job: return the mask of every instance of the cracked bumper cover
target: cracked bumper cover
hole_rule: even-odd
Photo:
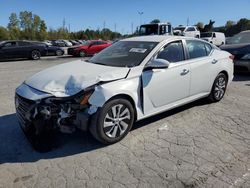
[[[62,131],[67,127],[74,131],[76,127],[82,130],[87,130],[88,128],[89,121],[91,114],[89,113],[95,111],[88,106],[82,106],[79,104],[72,104],[66,99],[65,101],[63,98],[60,104],[60,99],[52,97],[53,95],[43,92],[37,90],[32,88],[25,84],[21,84],[16,90],[15,103],[16,109],[16,113],[20,124],[24,131],[27,131],[29,128],[34,127],[37,134],[45,129],[53,129],[58,128]],[[47,99],[56,99],[55,103],[50,100]]]

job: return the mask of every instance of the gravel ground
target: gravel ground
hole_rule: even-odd
[[[72,135],[58,134],[55,139],[57,146],[49,153],[39,153],[33,150],[20,129],[16,120],[13,97],[15,89],[25,79],[38,71],[57,64],[78,59],[67,57],[51,57],[36,61],[18,61],[0,62],[1,103],[0,108],[0,187],[99,187],[174,187],[178,188],[187,187],[250,187],[250,76],[245,75],[237,76],[229,87],[223,100],[219,103],[209,104],[201,100],[136,123],[130,134],[119,143],[109,146],[104,146],[95,141],[90,134],[83,132],[78,132]]]

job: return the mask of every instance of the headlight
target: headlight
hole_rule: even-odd
[[[240,59],[246,60],[250,60],[250,53],[245,55]]]
[[[93,94],[94,90],[89,90],[91,91],[87,91],[83,96],[80,101],[81,106],[82,105],[84,105],[88,104],[88,101],[92,94]]]

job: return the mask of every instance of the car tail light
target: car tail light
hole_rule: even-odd
[[[229,58],[232,60],[234,60],[235,56],[234,55],[230,55]]]

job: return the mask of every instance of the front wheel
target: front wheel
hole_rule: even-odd
[[[36,50],[34,50],[32,51],[30,56],[32,60],[36,60],[40,59],[41,55],[40,51]]]
[[[105,144],[112,144],[117,142],[124,138],[127,135],[131,128],[133,124],[134,120],[134,110],[130,102],[125,99],[115,99],[106,103],[103,107],[99,109],[92,119],[91,125],[90,127],[90,131],[95,138],[101,142]]]
[[[227,85],[228,80],[226,75],[224,73],[220,73],[216,78],[213,85],[211,92],[208,98],[209,101],[212,102],[216,102],[220,101],[223,97],[226,91]]]
[[[85,57],[86,55],[85,50],[84,52],[83,50],[79,52],[79,56],[81,57]]]
[[[57,50],[56,52],[56,56],[62,56],[64,52],[61,50]]]

